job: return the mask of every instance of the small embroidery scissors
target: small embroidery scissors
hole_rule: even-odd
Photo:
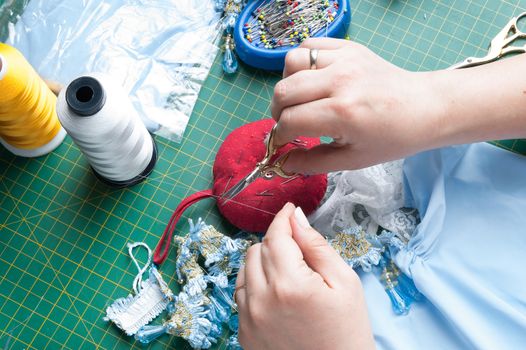
[[[515,17],[513,17],[501,31],[491,41],[488,53],[486,56],[480,58],[470,57],[448,68],[451,69],[455,69],[472,67],[488,63],[497,60],[506,55],[513,53],[526,53],[526,43],[522,46],[515,46],[511,45],[516,39],[526,39],[526,33],[519,30],[518,23],[521,19],[526,21],[526,11]]]
[[[257,163],[255,169],[246,176],[235,185],[225,192],[223,193],[222,198],[226,199],[227,202],[235,197],[258,178],[263,178],[267,180],[271,179],[276,175],[277,175],[283,178],[291,178],[297,176],[297,174],[288,174],[283,171],[282,166],[288,158],[289,154],[288,152],[278,158],[275,162],[271,163],[273,157],[280,147],[277,147],[274,142],[274,137],[277,124],[271,129],[266,145],[266,153],[263,159]]]

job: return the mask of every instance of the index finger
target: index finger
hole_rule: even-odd
[[[339,111],[333,102],[333,98],[324,98],[313,101],[284,108],[279,118],[274,138],[276,145],[283,145],[301,136],[310,137],[321,137],[323,136],[330,137],[337,141],[341,140],[343,136],[342,131],[342,119],[339,115]]]
[[[278,280],[283,278],[283,276],[289,276],[294,274],[294,270],[303,259],[303,256],[299,247],[292,237],[292,228],[290,222],[290,218],[293,213],[295,208],[293,204],[288,203],[276,216],[269,228],[263,240],[261,250],[261,257],[263,266],[268,280]]]

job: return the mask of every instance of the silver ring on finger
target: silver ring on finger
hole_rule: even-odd
[[[309,51],[310,65],[310,69],[313,70],[317,69],[317,65],[318,51],[319,53],[318,49],[310,49]]]

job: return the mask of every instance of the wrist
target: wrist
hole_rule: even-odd
[[[476,82],[481,80],[470,71],[442,70],[422,73],[426,92],[428,96],[425,100],[427,104],[425,124],[429,137],[424,149],[432,149],[452,145],[470,143],[490,139],[488,132],[491,128],[493,115],[487,109],[481,96],[478,92],[481,88],[477,88]]]
[[[433,148],[437,148],[449,145],[462,143],[461,139],[465,134],[465,130],[470,128],[458,122],[458,115],[461,114],[462,98],[461,92],[462,88],[458,89],[462,84],[457,79],[454,72],[446,70],[438,71],[426,72],[426,79],[433,101],[431,105],[429,117],[429,128],[432,136],[429,149]]]
[[[526,137],[526,81],[521,74],[510,74],[526,67],[526,58],[517,56],[513,58],[482,66],[467,69],[434,71],[425,73],[435,100],[431,111],[429,128],[434,128],[431,148],[484,141],[518,138]]]
[[[431,72],[409,72],[413,76],[410,80],[412,88],[411,104],[409,106],[409,127],[414,129],[412,142],[415,148],[412,153],[441,147],[452,142],[452,137],[456,132],[454,129],[454,125],[450,123],[449,119],[451,108],[451,98],[448,93],[447,84],[451,83],[448,79],[444,79],[442,75],[443,71],[433,71]]]

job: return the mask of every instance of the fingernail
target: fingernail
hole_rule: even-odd
[[[310,223],[309,223],[307,218],[304,213],[300,207],[296,207],[295,212],[294,210],[294,215],[297,222],[302,228],[306,229],[311,227]]]

